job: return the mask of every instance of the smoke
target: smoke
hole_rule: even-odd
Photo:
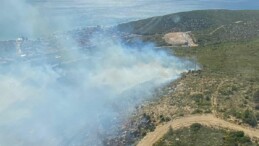
[[[46,9],[43,5],[42,7],[35,5],[34,6],[30,0],[1,0],[0,13],[0,29],[1,33],[0,36],[0,40],[13,39],[18,37],[23,36],[31,38],[36,38],[48,35],[58,30],[68,30],[68,27],[71,26],[69,21],[66,20],[66,18],[53,18],[49,15],[43,12]]]
[[[187,70],[186,64],[190,62],[168,55],[166,52],[157,50],[150,44],[141,44],[134,47],[130,47],[125,45],[118,40],[106,35],[95,35],[91,38],[91,42],[95,47],[90,51],[86,51],[78,48],[75,40],[60,39],[65,37],[57,38],[58,43],[63,45],[53,51],[55,56],[60,56],[58,64],[52,65],[48,59],[53,60],[50,56],[45,56],[41,53],[36,64],[28,57],[27,61],[22,61],[22,59],[16,58],[17,61],[7,65],[0,65],[0,145],[13,146],[65,146],[102,145],[102,136],[115,133],[121,121],[127,118],[134,109],[134,107],[152,96],[154,89],[163,85],[179,77],[181,73]],[[49,20],[48,15],[42,15],[40,9],[24,0],[4,0],[1,4],[0,8],[1,24],[0,22],[1,37],[6,38],[16,36],[19,34],[31,37],[51,34],[57,27],[66,27],[71,25],[65,20]],[[108,2],[112,5],[116,2],[112,0]],[[48,51],[47,49],[39,52]],[[98,4],[102,1],[96,1]]]
[[[187,70],[188,62],[169,55],[166,52],[157,50],[150,44],[144,44],[134,47],[125,46],[120,41],[111,39],[109,36],[98,35],[93,37],[91,41],[95,46],[94,50],[87,52],[77,49],[76,42],[65,40],[57,40],[63,45],[56,55],[61,56],[60,65],[54,66],[43,59],[36,64],[29,62],[18,61],[11,64],[0,66],[0,145],[7,146],[65,146],[102,145],[102,135],[115,133],[121,120],[125,119],[133,111],[135,106],[140,104],[142,101],[152,97],[153,90],[175,79],[183,72]],[[21,35],[33,38],[50,34],[58,30],[66,30],[75,24],[69,19],[75,15],[81,18],[73,22],[85,22],[81,26],[88,24],[97,25],[96,21],[103,23],[109,22],[111,16],[114,20],[109,23],[119,22],[116,20],[124,21],[129,19],[137,19],[150,16],[171,13],[172,9],[176,11],[188,10],[200,8],[200,3],[204,4],[204,1],[175,1],[165,0],[163,4],[159,1],[152,0],[148,1],[138,1],[128,0],[124,1],[112,0],[94,0],[62,1],[69,5],[51,7],[48,0],[42,2],[42,7],[36,4],[39,1],[27,0],[1,0],[0,11],[0,39],[12,39]],[[51,18],[52,14],[61,13],[62,17]],[[79,9],[76,14],[72,11],[74,7]],[[61,4],[57,1],[51,1],[55,4]],[[77,2],[75,6],[71,6],[72,2]],[[181,21],[177,16],[175,22]],[[87,14],[86,18],[79,14]],[[44,15],[47,11],[52,12]],[[56,11],[51,11],[53,7]],[[78,8],[82,6],[83,10]]]
[[[37,145],[38,146],[93,145],[100,145],[102,144],[100,135],[114,133],[120,121],[126,118],[133,111],[135,106],[139,104],[144,100],[151,97],[154,89],[162,85],[179,77],[180,73],[186,71],[186,65],[184,61],[169,55],[163,51],[155,50],[153,46],[149,44],[133,47],[124,46],[120,41],[112,39],[103,35],[97,35],[91,38],[91,42],[96,45],[93,51],[85,51],[78,49],[72,51],[69,46],[73,46],[74,43],[67,42],[64,44],[67,49],[60,49],[57,55],[61,56],[60,65],[56,67],[44,61],[36,65],[30,62],[18,62],[5,66],[0,66],[0,87],[1,91],[0,96],[0,145],[17,146]]]

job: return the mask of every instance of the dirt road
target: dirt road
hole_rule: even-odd
[[[259,129],[255,129],[248,127],[246,127],[228,122],[221,119],[217,118],[211,114],[206,114],[208,115],[193,115],[176,119],[164,125],[158,126],[155,130],[155,131],[149,133],[139,142],[137,146],[151,146],[157,141],[165,135],[168,130],[170,126],[174,129],[178,129],[180,128],[187,127],[194,123],[198,123],[211,127],[219,128],[223,128],[240,131],[244,131],[244,132],[247,136],[259,138]]]

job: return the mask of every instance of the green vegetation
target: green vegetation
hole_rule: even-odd
[[[254,10],[245,10],[247,11],[241,10],[236,11],[228,10],[195,10],[197,11],[184,12],[155,17],[150,18],[131,22],[118,25],[119,30],[128,32],[136,34],[148,35],[155,34],[161,34],[174,31],[202,31],[208,29],[226,24],[228,24],[239,21],[254,21],[259,20],[259,11]]]
[[[243,112],[243,117],[242,118],[244,122],[254,127],[257,126],[257,120],[253,112],[249,110],[245,110],[244,114]]]
[[[233,41],[239,41],[248,40],[254,38],[259,37],[259,32],[258,34],[259,26],[259,11],[255,10],[195,10],[197,11],[184,12],[162,16],[154,17],[142,20],[136,21],[131,22],[118,25],[118,29],[121,31],[126,32],[142,35],[142,39],[145,41],[156,42],[157,45],[166,45],[162,38],[165,33],[174,32],[182,32],[193,31],[195,39],[199,45],[217,44],[218,43]]]
[[[234,131],[225,133],[225,135],[223,139],[224,141],[224,145],[229,146],[245,145],[247,146],[250,145],[254,145],[256,144],[252,144],[251,139],[247,136],[245,136],[243,131],[239,131],[233,132]]]
[[[204,71],[210,74],[225,76],[227,75],[229,76],[236,77],[244,79],[248,79],[249,81],[258,82],[259,80],[259,64],[256,62],[259,62],[259,39],[254,39],[254,40],[239,42],[233,42],[210,45],[205,47],[200,47],[189,49],[191,48],[174,48],[175,54],[178,56],[193,58],[197,58],[197,60],[201,65]],[[233,90],[238,90],[233,85]]]
[[[195,58],[202,70],[200,71],[194,71],[184,74],[180,80],[175,82],[175,84],[181,84],[180,88],[178,88],[173,92],[170,91],[173,85],[169,85],[168,90],[165,88],[165,96],[156,104],[157,108],[162,107],[168,107],[176,110],[163,109],[163,113],[157,113],[158,111],[148,109],[144,112],[151,114],[156,112],[154,116],[157,122],[156,114],[163,115],[172,119],[174,115],[180,113],[185,114],[212,113],[210,112],[215,111],[217,115],[225,119],[230,119],[237,123],[245,123],[255,127],[259,118],[259,60],[259,38],[247,41],[230,42],[218,44],[214,44],[192,48],[171,48],[175,55],[184,58],[191,59]]]
[[[253,146],[257,145],[252,143],[250,138],[244,135],[244,132],[240,131],[229,131],[210,128],[197,123],[193,124],[188,128],[185,128],[177,130],[172,130],[174,129],[170,128],[166,135],[156,143],[155,142],[154,146]]]
[[[253,127],[257,126],[259,119],[259,21],[259,10],[250,11],[210,10],[202,10],[198,11],[184,12],[127,23],[119,25],[118,29],[125,32],[139,34],[127,39],[128,42],[141,39],[145,41],[155,42],[157,46],[162,46],[180,58],[192,60],[197,63],[197,65],[188,65],[192,70],[198,65],[200,70],[184,73],[180,79],[170,84],[162,89],[163,94],[158,99],[139,110],[140,116],[144,113],[151,116],[150,125],[155,125],[172,120],[176,117],[192,114],[196,114],[211,113],[218,117],[232,122],[238,124],[245,124]],[[186,128],[178,130],[173,130],[157,143],[156,146],[169,145],[183,146],[194,145],[212,145],[221,145],[225,146],[240,145],[252,145],[249,138],[245,136],[242,132],[227,132],[223,130],[212,129],[195,123],[191,128]],[[194,48],[182,47],[173,47],[165,43],[162,37],[167,33],[172,32],[180,32],[192,31],[193,40],[200,45]]]
[[[198,123],[195,123],[190,126],[191,131],[195,132],[199,131],[202,127],[202,125]]]
[[[255,103],[255,109],[258,110],[259,110],[259,90],[255,91],[255,92],[253,96],[253,99]]]
[[[207,92],[202,93],[208,96],[212,96],[212,94],[205,94],[207,93],[217,93],[213,94],[217,100],[217,111],[223,114],[223,117],[229,117],[229,115],[233,116],[252,126],[257,126],[257,121],[256,114],[258,114],[259,102],[259,94],[258,90],[259,84],[259,64],[256,62],[259,62],[259,39],[254,39],[248,41],[232,42],[217,44],[210,45],[193,48],[175,48],[173,49],[176,55],[186,58],[195,58],[202,68],[202,74],[197,77],[206,78],[212,80],[217,81],[217,88],[204,87]],[[193,100],[198,104],[197,98]]]

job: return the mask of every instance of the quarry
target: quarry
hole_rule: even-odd
[[[165,34],[163,38],[167,44],[169,44],[173,46],[191,47],[197,47],[198,45],[193,42],[195,42],[192,36],[191,32],[171,32],[173,33],[169,33]]]

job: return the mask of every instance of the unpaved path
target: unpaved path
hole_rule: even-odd
[[[188,127],[194,123],[198,123],[211,127],[220,128],[224,128],[239,131],[244,131],[245,134],[250,137],[254,137],[259,138],[259,129],[255,129],[248,127],[246,127],[228,122],[224,120],[217,118],[211,114],[208,114],[204,115],[194,115],[178,118],[180,119],[176,119],[164,125],[158,126],[155,130],[155,131],[149,133],[136,145],[139,146],[151,146],[161,138],[165,135],[168,130],[170,126],[174,129],[180,129],[178,128]]]
[[[210,35],[213,35],[215,32],[224,27],[224,25],[221,25],[221,26],[215,29],[214,31],[210,32]]]
[[[217,114],[218,104],[217,99],[219,96],[219,92],[218,92],[220,88],[220,86],[221,88],[224,83],[224,81],[221,81],[219,85],[217,87],[216,91],[212,96],[211,104],[212,108],[212,114],[216,116]]]

